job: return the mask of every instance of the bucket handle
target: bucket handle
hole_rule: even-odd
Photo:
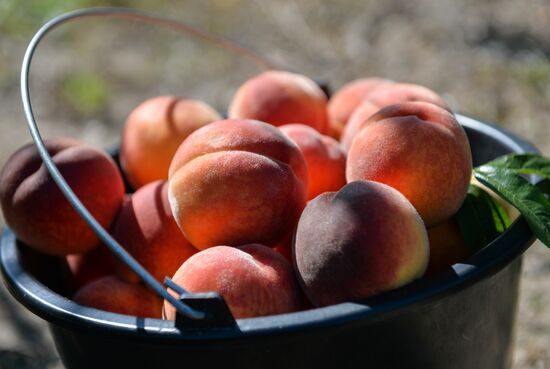
[[[36,33],[31,40],[26,50],[21,67],[20,84],[22,102],[26,120],[31,136],[48,171],[63,194],[80,216],[117,257],[127,265],[155,292],[174,306],[180,319],[176,319],[176,326],[183,328],[191,322],[196,322],[191,326],[203,328],[211,324],[226,326],[235,325],[234,319],[229,312],[225,303],[220,295],[215,293],[201,294],[192,294],[177,285],[167,277],[164,282],[166,286],[179,294],[179,299],[172,295],[150,274],[104,229],[83,204],[72,190],[54,163],[44,144],[35,119],[30,98],[29,79],[30,66],[36,48],[47,33],[56,27],[71,20],[87,17],[104,16],[128,19],[163,27],[198,37],[222,47],[245,58],[249,59],[263,69],[280,69],[276,65],[257,55],[253,52],[232,42],[212,34],[202,31],[176,20],[146,14],[132,9],[120,8],[89,8],[66,13],[58,16],[45,23]],[[189,302],[199,300],[200,304]],[[199,298],[189,299],[194,296]],[[220,311],[224,313],[219,316]],[[203,311],[198,310],[199,306]]]

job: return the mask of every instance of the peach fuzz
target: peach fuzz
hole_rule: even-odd
[[[28,144],[17,151],[9,158],[0,175],[0,201],[6,222],[20,240],[44,253],[56,255],[63,255],[86,252],[97,246],[101,241],[81,218],[66,199],[48,172],[33,144]],[[71,139],[59,138],[45,141],[45,145],[58,169],[78,198],[104,228],[109,229],[122,204],[124,197],[124,186],[122,178],[113,160],[103,151]]]
[[[324,306],[372,296],[381,292],[397,288],[422,276],[427,266],[429,257],[429,246],[425,227],[418,213],[406,198],[396,190],[384,184],[368,181],[355,181],[344,186],[340,191],[322,194],[308,203],[299,221],[294,246],[295,269],[304,292],[315,306]]]
[[[300,310],[302,297],[291,266],[284,257],[266,246],[255,244],[250,244],[238,247],[218,246],[199,252],[186,261],[175,274],[172,279],[176,283],[188,291],[193,293],[214,291],[222,295],[234,317],[241,318],[281,314]],[[171,320],[175,320],[175,310],[172,305],[165,301],[164,306],[164,318]]]
[[[307,169],[303,156],[298,147],[277,128],[263,122],[248,120],[225,120],[213,123],[196,131],[180,146],[170,166],[169,181],[169,198],[173,215],[180,228],[192,244],[199,249],[220,245],[236,246],[253,242],[274,246],[285,238],[293,230],[306,201]]]
[[[402,102],[412,102],[417,101],[428,102],[441,107],[451,112],[451,110],[441,96],[432,90],[422,85],[407,83],[392,83],[383,85],[366,95],[365,99],[376,105],[380,108]]]
[[[136,189],[150,182],[157,180],[166,180],[168,176],[168,170],[172,157],[183,140],[191,133],[197,129],[211,122],[222,118],[212,107],[201,101],[190,99],[185,99],[173,96],[159,96],[145,101],[132,111],[126,122],[122,133],[120,155],[121,165],[130,183]]]
[[[427,229],[430,246],[430,259],[426,273],[426,277],[435,275],[457,263],[464,262],[471,254],[460,231],[458,224],[454,217],[436,226]]]
[[[368,119],[376,112],[380,109],[386,106],[404,102],[422,101],[431,103],[450,111],[450,109],[442,98],[435,92],[423,86],[414,84],[402,83],[387,83],[381,85],[376,89],[369,92],[364,99],[351,114],[340,139],[345,151],[348,152],[353,140]]]
[[[327,99],[325,94],[313,80],[303,75],[282,71],[267,71],[245,82],[237,91],[230,104],[228,114],[230,118],[251,119],[259,120],[277,126],[297,122],[308,125],[320,132],[325,134],[327,127]]]
[[[182,263],[197,251],[185,237],[177,225],[172,215],[168,197],[168,185],[166,181],[154,181],[140,188],[125,202],[112,228],[111,235],[156,279],[162,284],[165,277],[173,275]],[[137,283],[141,280],[129,267],[116,257],[114,261],[116,273],[121,279],[131,282]]]
[[[153,292],[145,288],[144,286],[123,281],[114,275],[110,275],[96,280],[86,285],[77,291],[73,297],[73,301],[81,305],[116,313],[136,316],[146,318],[161,318],[162,308],[162,299]]]
[[[76,289],[83,287],[83,286],[108,275],[114,274],[114,269],[111,252],[105,245],[101,244],[99,246],[84,254],[71,254],[66,256],[66,261],[71,281]]]
[[[345,172],[346,160],[346,156],[338,142],[331,137],[322,135],[312,128],[308,126],[300,124],[290,124],[280,126],[279,129],[295,142],[300,149],[306,162],[308,174],[308,191],[307,200],[311,199],[322,193],[329,191],[337,191],[346,184]]]
[[[362,102],[352,114],[343,130],[340,140],[341,144],[343,148],[346,153],[348,152],[352,144],[353,140],[362,127],[369,118],[381,108],[368,100]]]
[[[336,139],[340,139],[346,125],[355,109],[362,103],[366,96],[379,87],[393,82],[393,81],[381,78],[373,77],[358,79],[344,85],[329,98],[328,105],[329,127],[328,134]]]
[[[403,194],[415,206],[428,228],[449,219],[459,209],[466,195],[472,169],[472,161],[469,143],[465,132],[451,113],[433,104],[422,102],[407,102],[385,107],[373,115],[366,123],[353,142],[348,155],[346,174],[348,182],[362,179],[380,182],[392,186]]]

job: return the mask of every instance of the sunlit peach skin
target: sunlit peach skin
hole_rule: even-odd
[[[228,114],[230,118],[249,119],[259,120],[277,126],[292,123],[302,123],[312,127],[321,133],[325,133],[327,129],[327,97],[318,85],[311,79],[303,75],[282,71],[267,71],[245,82],[237,91],[230,104]]]
[[[211,122],[221,119],[220,115],[211,107],[202,101],[171,96],[160,96],[146,100],[133,110],[126,121],[121,138],[120,158],[122,167],[128,180],[136,189],[150,182],[157,180],[166,180],[168,176],[168,169],[173,156],[181,143],[190,134],[197,129]]]
[[[450,218],[458,210],[466,195],[472,169],[472,161],[469,143],[464,130],[456,120],[453,114],[431,103],[419,102],[408,102],[385,107],[369,118],[353,142],[348,155],[346,174],[348,182],[359,180],[371,180],[387,184],[400,191],[415,207],[428,227],[436,225]]]
[[[300,149],[276,127],[263,122],[248,120],[230,119],[213,123],[193,133],[179,148],[171,164],[169,176],[169,198],[174,218],[190,242],[199,250],[220,244],[234,246],[255,242],[274,247],[293,230],[306,201],[307,167]]]

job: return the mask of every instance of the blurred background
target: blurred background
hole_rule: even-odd
[[[452,0],[376,1],[345,0],[336,2],[236,0],[167,2],[148,0],[127,1],[59,0],[0,0],[0,167],[19,146],[31,141],[22,112],[19,91],[19,73],[24,50],[37,28],[50,18],[66,11],[89,6],[125,6],[167,16],[239,43],[283,68],[297,71],[327,83],[333,90],[356,78],[377,76],[424,85],[440,93],[456,111],[501,125],[535,144],[546,156],[550,156],[550,3],[546,0],[473,0],[457,2]],[[71,136],[105,148],[116,145],[121,128],[130,110],[144,99],[161,94],[173,94],[202,99],[223,112],[237,87],[246,79],[260,71],[257,65],[241,56],[229,53],[214,44],[186,35],[125,20],[103,18],[79,20],[65,25],[51,33],[39,47],[32,65],[31,94],[39,127],[44,137]],[[538,241],[525,255],[518,315],[514,369],[550,369],[550,251]],[[45,323],[25,310],[1,286],[0,291],[0,368],[63,368],[55,352]]]

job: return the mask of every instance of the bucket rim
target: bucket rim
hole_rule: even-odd
[[[330,326],[351,324],[359,319],[375,321],[388,318],[402,310],[415,307],[457,292],[479,281],[497,273],[522,254],[536,239],[521,214],[506,231],[481,250],[462,263],[456,264],[449,269],[433,278],[420,279],[399,289],[387,292],[369,299],[290,313],[237,320],[237,326],[233,329],[210,328],[206,330],[176,328],[173,321],[150,318],[141,318],[104,311],[78,305],[71,300],[52,291],[38,280],[23,267],[15,236],[7,226],[3,230],[0,243],[0,268],[5,284],[12,295],[32,312],[52,324],[71,329],[85,330],[141,338],[191,340],[196,341],[251,337],[266,335],[283,334],[300,331],[322,329]],[[456,118],[462,126],[486,135],[505,145],[512,152],[539,152],[532,144],[501,127],[460,114],[456,114]]]

